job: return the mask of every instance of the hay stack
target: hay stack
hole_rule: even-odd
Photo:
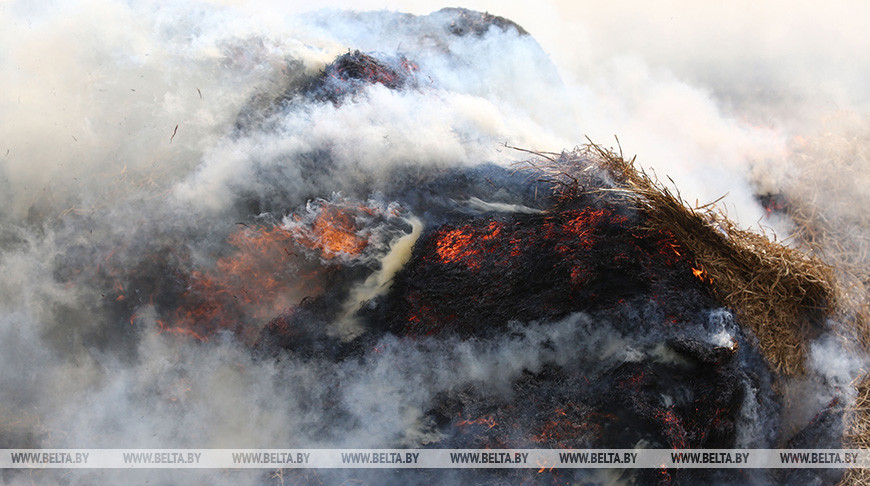
[[[870,355],[870,243],[863,230],[870,227],[870,213],[865,212],[870,196],[866,191],[870,154],[866,153],[870,136],[870,123],[861,125],[861,133],[848,139],[829,140],[830,134],[803,145],[793,156],[798,174],[785,189],[789,197],[786,212],[795,225],[794,240],[809,251],[804,252],[770,241],[763,235],[739,229],[724,216],[714,211],[715,203],[693,208],[667,187],[634,165],[634,159],[626,161],[621,154],[591,143],[568,153],[535,153],[544,160],[528,163],[543,174],[542,179],[552,183],[558,198],[568,201],[580,194],[596,191],[606,197],[623,198],[647,215],[650,230],[669,230],[692,252],[696,267],[706,270],[717,298],[735,312],[739,320],[757,336],[762,352],[773,368],[787,376],[803,373],[807,344],[828,316],[840,324],[835,331],[861,355]],[[845,442],[849,448],[870,448],[870,375],[869,371],[854,382],[857,397],[845,416]],[[840,485],[870,485],[870,469],[848,469]],[[817,205],[819,193],[827,198],[824,210]]]
[[[790,149],[790,171],[777,189],[786,196],[786,211],[794,226],[794,238],[835,268],[840,290],[836,320],[844,325],[840,330],[847,342],[854,344],[857,353],[864,356],[870,355],[870,213],[866,210],[870,202],[870,193],[866,190],[870,182],[870,119],[848,112],[836,113],[824,122],[824,130],[818,136],[796,139]],[[870,448],[870,373],[866,373],[855,381],[857,397],[846,415],[846,443],[853,448]],[[850,469],[841,484],[870,485],[870,469]]]
[[[542,179],[552,183],[558,198],[566,203],[580,194],[596,193],[603,197],[623,199],[646,215],[648,228],[652,231],[670,231],[692,254],[697,268],[707,272],[717,299],[735,312],[740,322],[751,330],[758,339],[761,350],[774,369],[786,375],[803,373],[807,342],[818,331],[823,319],[834,312],[837,294],[832,268],[820,260],[802,252],[768,240],[765,236],[738,228],[725,217],[714,211],[714,203],[692,208],[676,194],[634,164],[634,159],[626,161],[621,154],[592,143],[560,155],[537,152],[544,160],[528,163],[543,174]]]

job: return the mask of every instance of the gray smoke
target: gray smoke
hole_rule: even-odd
[[[517,328],[510,336],[479,342],[384,339],[359,362],[340,363],[287,356],[280,360],[258,360],[235,334],[221,330],[204,343],[159,331],[162,317],[153,306],[141,305],[130,322],[113,305],[116,276],[141,263],[145,252],[168,247],[192,270],[207,272],[230,250],[225,240],[241,222],[258,222],[259,211],[297,212],[312,198],[351,194],[363,201],[388,187],[397,168],[413,174],[486,162],[505,165],[526,158],[503,144],[552,151],[582,143],[585,133],[608,146],[617,133],[627,153],[639,153],[640,163],[674,179],[686,200],[706,202],[727,193],[726,210],[746,228],[760,221],[787,232],[788,222],[767,220],[753,194],[789,190],[802,200],[821,201],[826,195],[807,178],[795,178],[794,139],[819,135],[825,115],[850,110],[865,127],[868,99],[862,85],[870,73],[865,54],[867,5],[838,1],[813,8],[776,2],[756,7],[705,7],[687,3],[577,6],[555,2],[530,11],[525,3],[467,5],[511,18],[534,36],[493,28],[479,36],[451,36],[446,14],[415,18],[391,11],[326,10],[303,14],[297,6],[260,2],[235,6],[183,1],[163,3],[94,0],[43,4],[16,0],[0,8],[0,260],[0,447],[162,447],[239,448],[349,446],[411,445],[438,438],[420,414],[440,391],[471,385],[493,396],[505,396],[512,378],[550,362],[569,367],[579,352],[564,343],[577,343],[599,365],[655,354],[654,337],[595,334],[587,315]],[[317,75],[332,59],[353,49],[407,57],[417,64],[416,87],[398,92],[375,84],[341,105],[306,101],[291,103],[251,130],[237,129],[238,115],[266,106],[301,78]],[[825,337],[813,345],[811,363],[825,382],[819,397],[833,386],[846,387],[862,364],[861,358],[830,359],[842,354],[838,343]],[[32,473],[43,484],[202,480],[200,473],[95,471],[79,474]],[[213,473],[206,482],[263,482],[262,473]],[[746,416],[740,439],[748,444],[764,433]],[[426,15],[442,6],[416,3],[391,7]],[[822,207],[847,221],[854,206],[840,202]],[[311,169],[321,154],[331,161],[328,176]],[[849,141],[866,154],[866,131]],[[29,484],[31,476],[0,476],[12,484]],[[811,163],[826,164],[825,151],[816,151]],[[854,238],[866,238],[867,227],[855,226]],[[854,170],[866,179],[866,163]],[[543,354],[542,342],[556,346]]]

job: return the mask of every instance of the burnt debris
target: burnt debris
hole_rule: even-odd
[[[362,88],[373,85],[381,85],[394,90],[413,86],[416,82],[414,73],[418,67],[410,60],[401,56],[392,58],[382,55],[377,57],[356,50],[339,56],[335,61],[326,66],[325,70],[307,86],[303,90],[305,95],[321,101],[328,101],[338,104],[342,98],[358,93]]]
[[[448,25],[448,29],[451,34],[459,36],[473,35],[477,36],[481,36],[485,34],[492,28],[496,28],[502,31],[507,31],[511,30],[515,31],[520,35],[529,35],[527,31],[511,20],[485,12],[474,11],[462,8],[445,8],[432,15],[448,15],[453,18]]]

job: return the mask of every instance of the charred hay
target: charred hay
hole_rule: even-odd
[[[735,312],[742,323],[753,331],[766,358],[774,368],[787,375],[803,373],[808,341],[826,317],[833,317],[842,324],[837,330],[847,343],[855,343],[858,352],[866,353],[870,348],[870,306],[867,298],[870,282],[864,258],[870,245],[843,234],[845,225],[830,221],[825,212],[806,202],[812,198],[788,200],[786,212],[796,226],[794,239],[810,251],[806,252],[772,242],[762,235],[739,229],[710,204],[698,207],[689,206],[680,196],[618,153],[590,143],[570,153],[544,155],[543,160],[532,164],[552,184],[560,202],[565,203],[585,192],[598,192],[600,197],[625,198],[650,217],[650,229],[668,228],[692,253],[697,267],[705,271],[718,298]],[[870,376],[869,372],[856,380],[857,397],[844,415],[844,443],[848,448],[870,448]],[[870,485],[870,470],[849,468],[839,485]],[[808,164],[804,172],[814,184],[827,179],[820,174],[818,164]]]
[[[691,254],[699,274],[707,278],[718,300],[734,311],[741,323],[751,329],[758,340],[761,350],[774,369],[787,375],[803,374],[808,340],[822,329],[825,318],[833,314],[837,307],[838,293],[832,268],[817,258],[800,251],[769,240],[763,235],[738,228],[727,217],[715,211],[714,203],[696,207],[690,206],[676,193],[617,152],[594,144],[589,144],[561,154],[540,154],[543,158],[528,165],[539,172],[542,179],[552,184],[558,204],[568,204],[577,197],[595,194],[600,198],[622,200],[635,207],[648,218],[645,224],[648,231],[669,231]]]

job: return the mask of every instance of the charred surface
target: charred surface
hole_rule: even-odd
[[[527,31],[517,24],[509,19],[484,12],[475,11],[462,8],[445,8],[432,15],[448,15],[454,18],[449,25],[449,31],[453,34],[459,36],[473,35],[480,36],[485,34],[489,29],[494,27],[503,31],[514,30],[520,35],[529,35]]]
[[[617,209],[591,205],[552,212],[464,219],[437,227],[418,242],[415,256],[395,279],[391,292],[376,305],[369,319],[374,323],[388,323],[388,331],[401,334],[428,335],[454,332],[464,336],[483,335],[502,328],[509,322],[559,318],[576,311],[594,312],[614,308],[628,302],[653,300],[673,323],[690,323],[701,309],[716,308],[716,303],[702,282],[694,278],[691,267],[681,255],[681,249],[666,235],[645,233],[637,228],[637,215],[621,215]]]
[[[338,104],[343,97],[353,95],[366,86],[378,84],[394,90],[412,86],[416,83],[414,72],[417,68],[413,62],[403,57],[391,58],[384,56],[378,57],[355,50],[342,55],[326,67],[324,71],[307,86],[303,90],[305,95],[321,101],[330,101]]]

